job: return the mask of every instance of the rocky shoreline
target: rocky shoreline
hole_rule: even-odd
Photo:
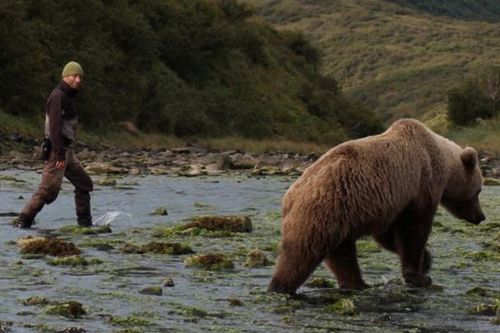
[[[78,145],[75,149],[80,160],[90,174],[130,174],[134,175],[143,174],[184,176],[188,177],[205,176],[214,176],[228,174],[244,174],[258,176],[288,175],[293,176],[298,176],[311,164],[319,158],[321,154],[311,153],[306,155],[289,152],[272,152],[260,154],[254,154],[238,150],[223,151],[213,150],[192,146],[164,149],[123,149],[103,146],[89,145],[84,143]],[[39,153],[39,142],[13,134],[9,135],[4,134],[0,139],[2,143],[0,147],[0,170],[11,169],[39,170],[43,168],[43,163],[38,159]],[[486,178],[500,178],[500,156],[485,152],[480,152],[480,161],[483,174]]]

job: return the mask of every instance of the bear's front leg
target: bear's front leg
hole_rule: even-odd
[[[394,230],[392,228],[386,232],[382,234],[374,235],[373,238],[385,249],[398,254],[400,253],[396,247],[395,240],[396,239]],[[432,263],[432,257],[430,253],[427,249],[424,249],[423,259],[422,266],[422,273],[427,274],[430,270]]]
[[[307,241],[298,237],[293,238],[287,238],[282,241],[280,254],[277,260],[276,268],[271,281],[268,287],[269,292],[285,293],[293,295],[296,291],[307,279],[310,275],[321,262],[323,258],[323,251],[317,251],[308,244]]]
[[[394,229],[395,235],[395,246],[400,258],[402,266],[402,274],[405,281],[408,285],[412,285],[420,287],[428,286],[432,283],[432,279],[426,274],[430,268],[430,264],[431,260],[429,252],[425,248],[431,229],[432,217],[419,215],[408,216],[408,214],[405,219],[396,225]]]

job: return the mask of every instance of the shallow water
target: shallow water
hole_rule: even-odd
[[[172,178],[161,176],[129,176],[117,179],[117,187],[97,186],[92,198],[94,218],[116,210],[132,216],[110,222],[113,233],[96,235],[62,235],[82,249],[85,259],[100,258],[104,263],[82,267],[51,266],[47,263],[50,258],[26,259],[13,242],[26,235],[44,235],[65,226],[75,224],[72,185],[65,183],[57,201],[47,207],[38,215],[36,228],[26,231],[10,227],[11,217],[0,217],[0,333],[2,332],[55,332],[72,327],[79,327],[88,332],[397,332],[497,332],[500,327],[490,322],[493,316],[476,314],[472,309],[479,304],[493,304],[500,299],[499,231],[500,221],[500,187],[486,187],[482,194],[483,207],[488,220],[478,227],[453,218],[440,210],[429,244],[434,259],[431,274],[436,287],[425,289],[407,288],[400,283],[399,263],[394,255],[382,250],[368,238],[358,241],[360,261],[366,282],[374,287],[361,292],[340,291],[335,288],[320,289],[304,286],[299,290],[300,298],[265,293],[273,267],[249,268],[243,265],[250,250],[258,247],[274,262],[279,239],[280,199],[294,179],[282,177],[254,178],[243,177]],[[118,250],[125,242],[143,244],[151,241],[178,242],[189,245],[197,254],[218,251],[228,254],[235,264],[235,269],[218,272],[185,267],[185,255],[127,254]],[[183,224],[188,217],[207,215],[246,215],[251,217],[254,228],[252,233],[235,234],[231,237],[180,235],[158,238],[158,234],[167,227]],[[19,211],[38,185],[41,176],[32,172],[13,170],[0,172],[0,176],[11,176],[21,181],[0,180],[0,213]],[[47,314],[45,306],[24,306],[23,301],[32,296],[43,296],[52,301],[79,301],[88,312],[80,320]],[[163,296],[142,295],[138,291],[149,286],[162,286],[162,281],[168,277],[174,281],[174,287],[163,287]],[[336,305],[342,299],[351,300],[359,313],[352,315],[343,314]],[[319,267],[310,279],[321,277],[331,280],[333,276],[323,267]],[[161,206],[167,207],[168,216],[149,215]],[[107,243],[116,248],[107,251],[97,250],[96,243]],[[484,288],[478,294],[466,294],[475,287]]]

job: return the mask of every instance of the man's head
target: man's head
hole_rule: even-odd
[[[67,63],[64,68],[62,74],[62,78],[70,87],[74,89],[78,89],[82,81],[84,72],[80,64],[76,63],[78,62],[70,61],[72,62]]]

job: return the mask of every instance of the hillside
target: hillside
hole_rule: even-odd
[[[405,116],[411,116],[427,120],[444,111],[446,91],[469,74],[475,73],[480,67],[491,64],[500,64],[500,2],[495,0],[475,1],[466,0],[450,1],[396,0],[389,1],[375,0],[244,0],[257,8],[257,12],[280,29],[302,31],[323,54],[323,72],[336,78],[341,86],[349,93],[382,115],[386,121]]]

